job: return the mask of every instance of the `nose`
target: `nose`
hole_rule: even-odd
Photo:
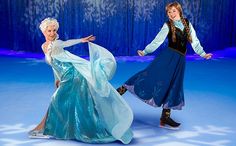
[[[50,35],[53,36],[55,35],[55,32],[51,32]]]

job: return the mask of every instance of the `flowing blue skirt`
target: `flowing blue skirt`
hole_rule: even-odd
[[[109,83],[108,81],[114,73],[115,65],[114,59],[112,55],[104,49],[94,44],[90,43],[90,62],[67,52],[58,56],[54,56],[51,65],[55,74],[60,81],[60,85],[54,93],[49,107],[43,134],[53,136],[58,139],[72,139],[88,143],[105,143],[120,140],[122,143],[127,144],[131,141],[133,135],[130,128],[133,118],[132,112],[129,106]]]
[[[172,109],[176,109],[180,110],[184,104],[183,82],[185,67],[186,59],[185,61],[185,56],[174,50],[170,48],[166,48],[159,54],[156,57],[147,68],[139,72],[126,81],[124,85],[129,91],[135,95],[140,99],[146,103],[152,106],[157,107],[163,106],[163,108]]]

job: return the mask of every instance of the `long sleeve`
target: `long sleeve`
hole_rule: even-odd
[[[64,48],[67,47],[69,47],[75,45],[79,43],[81,43],[81,39],[72,39],[70,40],[65,41],[59,40],[57,40],[52,43],[53,44],[51,56],[52,56],[56,57],[55,56],[60,54],[64,52]]]
[[[192,37],[192,41],[191,45],[193,49],[196,53],[202,57],[204,57],[206,53],[205,52],[203,49],[203,48],[200,43],[199,39],[197,38],[196,33],[191,23],[189,23],[191,36]]]
[[[76,44],[81,43],[81,39],[70,39],[72,40],[62,41],[60,42],[63,48],[72,46]]]
[[[155,38],[151,43],[147,45],[143,51],[144,55],[146,55],[146,54],[154,52],[164,41],[166,38],[169,32],[169,29],[167,24],[165,23],[158,34],[157,34]]]

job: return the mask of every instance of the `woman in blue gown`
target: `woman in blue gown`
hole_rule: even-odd
[[[178,2],[169,3],[166,7],[166,12],[169,18],[155,38],[143,51],[139,50],[138,53],[141,57],[156,50],[164,41],[167,36],[168,40],[168,48],[162,50],[147,68],[139,72],[127,80],[124,84],[116,90],[122,95],[128,90],[140,99],[146,103],[154,107],[163,107],[162,114],[160,120],[160,127],[176,129],[180,126],[180,123],[175,122],[170,116],[171,109],[181,110],[185,103],[184,102],[183,81],[184,75],[185,65],[186,46],[187,42],[190,42],[195,52],[205,59],[210,59],[212,55],[211,53],[206,54],[201,45],[197,37],[194,29],[188,19],[183,18],[183,14],[181,6]]]
[[[33,130],[29,132],[31,138],[43,137],[47,137],[51,136],[57,139],[71,139],[89,143],[105,143],[118,140],[127,145],[132,140],[132,133],[130,128],[133,118],[133,113],[128,105],[111,85],[108,81],[111,79],[116,69],[116,63],[112,54],[104,48],[93,43],[89,43],[89,47],[90,61],[81,58],[63,49],[65,48],[80,43],[92,41],[96,38],[92,35],[84,38],[64,41],[58,39],[57,31],[59,27],[57,20],[52,18],[46,18],[40,23],[40,28],[45,37],[46,41],[42,46],[43,51],[47,62],[52,68],[54,73],[57,88],[53,95],[46,115],[40,124]]]

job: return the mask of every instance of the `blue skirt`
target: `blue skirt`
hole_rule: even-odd
[[[135,95],[140,99],[151,106],[158,107],[162,106],[163,108],[170,109],[176,109],[180,110],[184,104],[183,81],[186,61],[185,56],[171,48],[166,48],[166,49],[156,56],[156,57],[148,67],[141,71],[136,74],[126,81],[124,85],[131,93]]]
[[[68,52],[65,52],[53,57],[51,65],[58,81],[60,79],[60,85],[54,93],[48,110],[44,131],[44,135],[50,135],[58,139],[72,139],[88,143],[106,143],[118,140],[127,145],[132,139],[133,135],[130,128],[133,118],[133,114],[131,109],[129,106],[108,81],[114,73],[116,68],[116,63],[114,57],[105,49],[95,44],[89,43],[90,61],[85,60]]]
[[[73,139],[81,141],[88,143],[104,143],[108,142],[115,141],[115,139],[106,129],[103,123],[102,119],[100,119],[96,110],[94,102],[89,90],[88,84],[85,78],[75,69],[71,63],[65,62],[61,62],[55,59],[54,59],[52,63],[53,69],[58,72],[61,82],[59,87],[53,95],[51,103],[49,107],[48,112],[47,118],[44,130],[44,134],[53,136],[58,139]]]

